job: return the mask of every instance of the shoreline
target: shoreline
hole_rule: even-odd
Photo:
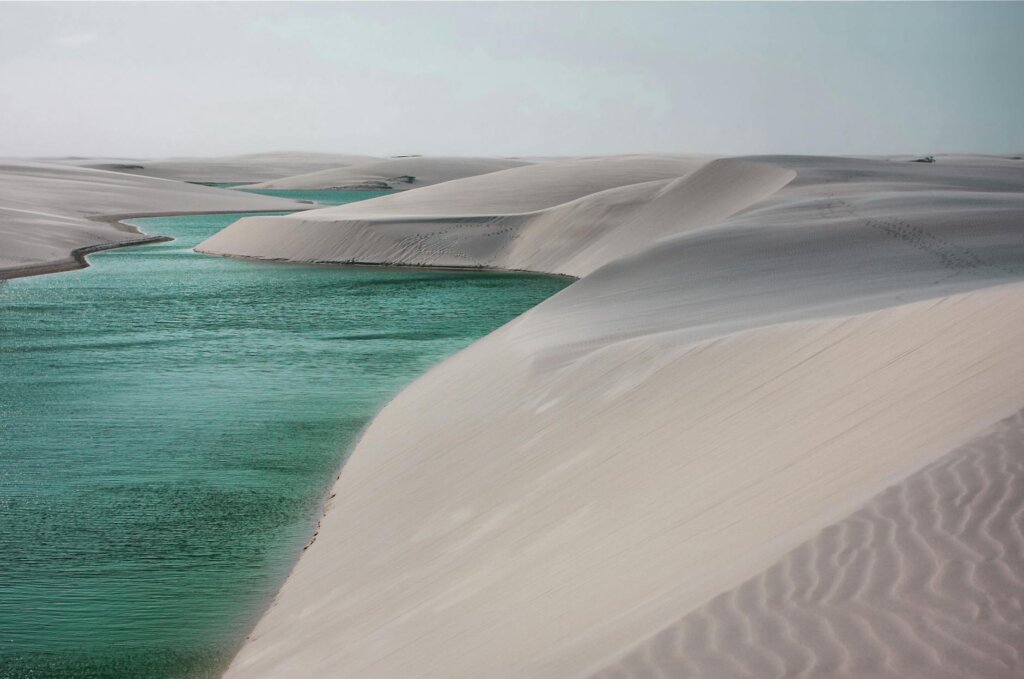
[[[257,545],[273,557],[266,560],[270,567],[266,568],[251,560],[234,564],[222,563],[229,574],[236,568],[240,575],[251,571],[259,577],[248,590],[260,592],[253,603],[251,594],[233,598],[208,610],[228,623],[209,628],[212,636],[219,630],[226,630],[223,634],[218,633],[217,658],[224,658],[211,667],[209,676],[220,676],[255,625],[265,612],[301,554],[301,549],[313,539],[326,502],[330,500],[329,490],[354,442],[353,437],[360,437],[365,424],[381,406],[423,370],[430,368],[444,357],[435,355],[439,351],[447,353],[486,334],[496,325],[503,323],[537,301],[536,295],[558,290],[565,285],[564,281],[485,276],[472,274],[451,276],[438,272],[427,275],[409,271],[394,273],[370,270],[362,277],[357,271],[338,268],[328,271],[293,266],[291,272],[244,265],[233,265],[213,259],[198,259],[190,249],[203,236],[238,218],[238,214],[228,214],[218,217],[200,217],[182,216],[148,221],[144,218],[128,221],[121,228],[153,233],[162,232],[166,236],[173,236],[177,242],[161,248],[151,248],[145,252],[126,251],[120,255],[88,262],[98,270],[85,277],[40,279],[20,286],[10,286],[8,292],[15,293],[17,288],[30,295],[38,293],[37,299],[50,301],[49,308],[61,309],[61,300],[77,301],[71,317],[77,318],[82,331],[90,332],[89,308],[107,308],[110,313],[103,313],[103,328],[125,328],[124,319],[140,318],[138,325],[133,325],[130,331],[140,333],[149,319],[173,319],[174,307],[165,303],[165,291],[189,271],[204,272],[200,286],[186,285],[184,290],[173,289],[178,303],[186,299],[195,300],[189,308],[202,309],[207,281],[212,283],[216,280],[235,281],[249,288],[254,282],[264,290],[277,291],[265,296],[271,303],[270,308],[283,309],[285,304],[291,311],[291,320],[276,325],[292,337],[291,329],[302,328],[310,313],[297,318],[294,307],[287,302],[290,284],[302,286],[309,292],[293,298],[315,312],[325,309],[327,304],[338,311],[321,317],[325,329],[330,330],[331,337],[321,338],[319,334],[306,333],[301,339],[296,336],[292,355],[305,356],[302,343],[309,337],[332,340],[333,347],[321,343],[323,353],[309,356],[309,362],[317,372],[328,371],[337,378],[320,383],[317,378],[296,380],[294,371],[266,371],[268,385],[278,381],[286,386],[273,393],[290,394],[298,418],[308,419],[315,424],[304,429],[314,432],[310,439],[296,438],[294,432],[283,429],[285,438],[265,445],[267,460],[280,453],[281,444],[287,446],[303,459],[318,462],[303,466],[301,494],[305,508],[295,505],[287,511],[298,516],[290,531],[283,523],[280,539],[244,538],[252,519],[236,516],[232,521],[237,527],[231,530],[231,545],[237,537],[239,544]],[[335,386],[361,371],[359,358],[368,347],[379,347],[382,352],[389,353],[395,340],[415,354],[427,357],[407,364],[398,377],[412,370],[405,379],[397,379],[386,366],[374,372],[372,383],[365,381],[367,397],[341,395]],[[403,285],[417,292],[401,298],[409,302],[404,309],[395,309],[389,320],[378,321],[362,315],[360,309],[351,307],[351,300],[365,298],[366,286],[377,281],[384,281],[372,293],[381,303],[385,311],[393,309],[391,298],[397,282],[412,281]],[[235,445],[243,467],[260,446],[246,446],[244,440],[251,440],[252,432],[261,430],[256,421],[244,416],[234,435],[247,430],[249,439],[239,439],[243,445]],[[202,414],[169,419],[165,425],[159,422],[159,411],[154,411],[155,421],[150,421],[155,432],[158,428],[171,434],[183,427],[193,431],[193,423],[202,421]],[[422,295],[428,295],[435,311],[424,317],[424,325],[410,333],[410,316]],[[209,467],[213,483],[218,485],[224,472],[216,469],[223,463],[215,437],[203,437],[211,442],[208,447],[215,455],[211,457]],[[302,405],[317,388],[323,395],[336,398],[341,407],[323,411],[313,404]],[[32,315],[17,318],[25,318],[25,328],[39,327],[39,341],[49,342],[49,331],[36,323],[35,318],[49,317],[47,310],[30,307]],[[458,327],[454,333],[445,320],[451,311],[461,307],[479,320],[457,321]],[[218,361],[228,379],[239,370],[249,370],[249,364],[268,365],[258,359],[254,361],[247,358],[245,364],[237,367]],[[242,315],[252,310],[246,305],[247,295],[233,296],[229,303]],[[119,365],[122,348],[119,343],[105,350],[111,367]],[[199,391],[206,391],[208,400],[220,398],[216,391],[210,393],[201,382],[207,379],[204,372],[192,379]],[[288,405],[268,402],[267,407],[271,419],[288,410]],[[351,286],[358,298],[333,295],[334,286]],[[507,311],[495,317],[492,312],[504,291],[508,291],[508,303],[502,302]],[[346,363],[329,360],[327,356],[355,356],[353,368],[345,368]],[[154,360],[161,362],[167,351],[159,348],[148,357],[138,352],[143,361]],[[235,353],[233,342],[217,342],[225,357]],[[254,335],[248,346],[265,346],[260,351],[269,350],[262,336]],[[145,389],[146,372],[144,368],[131,379],[142,380],[141,387]],[[378,332],[395,333],[394,337],[359,337]],[[350,311],[363,321],[346,322],[342,319]],[[235,328],[231,321],[216,320],[217,327]],[[117,457],[123,444],[106,447]],[[137,610],[146,604],[144,600],[136,599],[131,609]],[[93,361],[82,361],[77,363],[88,372]],[[26,301],[20,292],[11,299],[17,304]],[[128,305],[113,304],[117,309],[110,307],[110,300],[126,300]],[[118,379],[116,372],[97,377],[101,379]],[[183,356],[185,365],[193,363],[191,353]],[[87,389],[89,385],[77,378],[73,382]],[[246,488],[251,487],[246,478],[237,481]],[[134,540],[136,545],[145,545],[141,535]],[[525,296],[514,289],[521,286],[527,289]],[[178,325],[161,323],[173,332]],[[265,279],[269,285],[264,286],[252,278]],[[101,298],[92,296],[97,289],[106,296]],[[91,417],[89,421],[102,424],[102,418]],[[190,446],[201,451],[199,444],[180,448],[186,452]],[[78,631],[86,636],[90,632],[87,626]],[[324,413],[314,418],[306,414],[320,411]],[[222,559],[211,558],[214,569]],[[115,235],[111,240],[126,238],[128,234]],[[326,358],[331,364],[317,368]],[[261,321],[256,321],[264,330],[269,327]],[[315,432],[321,428],[328,439]],[[155,304],[147,304],[148,299],[160,300]],[[211,554],[215,556],[218,550],[215,543]],[[163,590],[169,593],[175,591],[171,586]],[[210,517],[208,524],[213,526],[215,517]],[[334,439],[337,432],[342,432],[342,438]],[[255,498],[266,505],[266,498]],[[168,436],[160,436],[157,441],[166,440]],[[298,497],[289,491],[287,497]],[[229,580],[236,580],[235,576],[228,575]],[[206,559],[197,553],[196,559]],[[450,342],[458,342],[454,349]],[[135,582],[146,582],[135,577]],[[79,288],[87,294],[78,294]],[[29,581],[27,576],[18,580]],[[308,450],[318,450],[315,455]],[[226,418],[233,421],[233,414]],[[351,426],[361,420],[362,424]]]
[[[312,530],[302,547],[295,551],[291,565],[273,596],[269,597],[255,625],[245,636],[223,676],[233,677],[246,672],[237,663],[248,661],[241,655],[250,648],[250,644],[264,637],[268,631],[260,629],[267,615],[276,610],[285,598],[293,596],[284,589],[297,580],[309,580],[309,572],[299,572],[310,549],[325,535],[332,537],[332,526],[325,526],[325,521],[338,518],[334,503],[344,491],[338,487],[353,457],[363,445],[377,447],[378,441],[369,441],[370,430],[379,426],[383,413],[395,407],[407,407],[405,399],[422,400],[422,394],[415,393],[436,370],[485,345],[488,339],[500,333],[503,328],[499,329],[478,339],[458,353],[432,366],[421,376],[401,390],[381,407],[342,457],[342,462],[320,505],[315,519],[311,520]],[[825,527],[845,521],[863,511],[862,507],[873,502],[925,468],[946,463],[956,450],[967,446],[990,428],[1019,411],[1015,405],[1010,411],[982,417],[974,428],[967,428],[945,440],[946,444],[933,449],[908,466],[885,474],[873,484],[875,492],[867,491],[835,506],[817,531],[812,531],[806,541],[820,540]],[[1021,293],[1024,283],[1012,281],[994,284],[973,292],[904,303],[861,314],[842,314],[836,317],[782,322],[720,338],[726,341],[745,340],[752,334],[759,332],[792,332],[794,336],[803,336],[817,326],[832,325],[839,327],[846,323],[870,321],[879,316],[901,315],[911,310],[948,304],[963,304],[969,299],[985,299],[990,296],[1003,297]],[[761,558],[750,572],[756,574],[775,565],[777,560]],[[804,543],[796,542],[781,552],[786,555]],[[714,346],[719,340],[697,342],[701,346]],[[441,267],[407,267],[440,271]],[[528,310],[509,323],[514,323],[530,312]],[[549,275],[542,272],[526,272],[532,275]],[[694,611],[703,610],[695,605]],[[722,592],[730,592],[727,586]]]
[[[147,234],[133,225],[126,223],[126,220],[133,219],[215,214],[230,214],[253,215],[274,212],[284,215],[316,208],[312,206],[291,211],[270,211],[266,210],[248,211],[227,210],[217,211],[171,211],[136,213],[123,213],[90,217],[89,221],[107,223],[127,233],[138,235],[140,237],[114,242],[102,243],[81,247],[70,251],[67,259],[0,270],[0,281],[81,270],[90,266],[86,256],[99,252],[125,247],[172,241],[173,237]]]
[[[126,233],[137,237],[115,242],[97,244],[76,248],[66,260],[14,269],[0,270],[0,284],[7,280],[83,270],[91,267],[88,256],[95,253],[121,248],[175,241],[173,237],[146,233],[128,221],[135,219],[226,214],[287,216],[294,213],[330,207],[329,205],[311,205],[293,210],[265,210],[243,211],[236,210],[170,211],[112,214],[89,217],[90,221],[107,223]],[[270,596],[263,602],[244,635],[240,637],[229,662],[222,670],[222,675],[249,641],[257,625],[275,604],[283,586],[289,579],[306,551],[316,542],[320,534],[322,522],[330,509],[329,505],[336,496],[334,486],[338,481],[349,458],[358,446],[377,415],[375,414],[366,424],[348,448],[342,452],[340,464],[325,484],[326,490],[309,517],[304,538],[289,559],[289,566],[277,581]],[[536,270],[478,266],[458,266],[412,265],[399,262],[391,263],[363,262],[305,262],[257,257],[225,255],[192,250],[201,256],[252,261],[269,265],[280,264],[307,267],[418,270],[433,272],[513,274],[550,277],[578,281],[580,277]],[[383,404],[377,414],[402,394],[409,385],[405,386]],[[448,359],[443,360],[426,368],[428,372]],[[470,347],[486,337],[486,335],[473,341]]]

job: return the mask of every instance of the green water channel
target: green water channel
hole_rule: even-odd
[[[133,220],[147,233],[173,236],[174,241],[94,254],[87,270],[8,281],[0,289],[0,677],[217,677],[273,595],[311,533],[324,495],[361,430],[390,397],[431,366],[566,286],[566,279],[512,274],[284,265],[205,257],[191,248],[241,215],[207,215]],[[326,192],[317,199],[338,204],[379,194]]]

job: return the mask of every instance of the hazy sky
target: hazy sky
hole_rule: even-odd
[[[374,154],[567,155],[654,151],[731,153],[927,153],[947,151],[1024,152],[1024,3],[763,3],[581,3],[479,4],[325,3],[249,4],[0,3],[0,156],[110,155],[121,156],[215,155],[274,150],[310,150]]]

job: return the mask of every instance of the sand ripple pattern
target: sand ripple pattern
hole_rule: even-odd
[[[835,677],[921,679],[1010,678],[1024,675],[1024,410],[880,494],[851,516],[830,526],[758,576],[717,597],[653,637],[595,676],[605,679],[687,677],[708,679],[806,677],[820,679]]]

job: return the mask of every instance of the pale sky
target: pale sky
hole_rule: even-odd
[[[302,150],[382,155],[415,154],[545,156],[646,152],[871,154],[965,152],[1014,153],[1024,151],[1024,3],[458,3],[168,3],[0,3],[0,156],[100,155],[130,157],[233,154],[278,150]]]

